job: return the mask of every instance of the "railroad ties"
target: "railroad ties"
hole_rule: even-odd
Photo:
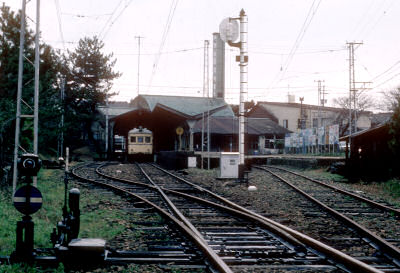
[[[165,240],[166,251],[178,251],[183,260],[169,261],[168,266],[180,266],[184,268],[207,268],[211,271],[224,272],[239,272],[243,271],[254,272],[279,271],[291,270],[297,272],[338,272],[342,271],[367,272],[381,272],[381,271],[312,239],[305,235],[290,229],[233,203],[209,191],[164,170],[156,166],[145,164],[138,165],[114,164],[88,165],[74,170],[75,175],[83,179],[87,176],[91,177],[90,182],[102,187],[110,187],[114,191],[129,197],[132,202],[131,207],[123,209],[137,210],[158,215],[159,223],[146,226],[142,220],[135,220],[144,235],[147,228],[153,234],[160,232],[164,235],[157,236],[156,240],[152,240],[151,236],[132,239],[131,245],[138,244],[146,246],[140,250],[118,250],[118,244],[113,245],[114,251],[107,258],[111,262],[134,262],[140,260],[144,262],[146,257],[150,257],[155,249],[151,247],[155,241],[158,248]],[[162,264],[162,257],[160,260],[155,259],[151,262]]]

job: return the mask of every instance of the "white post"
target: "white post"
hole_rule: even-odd
[[[239,111],[240,109],[239,116],[239,141],[240,145],[239,146],[239,160],[240,164],[244,164],[244,149],[245,145],[244,144],[245,140],[244,139],[245,119],[244,114],[245,116],[244,102],[246,98],[247,92],[247,60],[244,58],[247,58],[247,16],[242,8],[240,15],[240,106]]]
[[[23,59],[25,31],[25,20],[26,0],[22,0],[21,19],[20,38],[19,61],[18,77],[17,98],[16,120],[15,133],[14,158],[13,171],[13,195],[16,190],[17,178],[18,174],[17,165],[18,158],[19,140],[20,130],[21,108],[22,89],[23,67]]]

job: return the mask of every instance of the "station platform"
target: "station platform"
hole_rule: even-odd
[[[245,160],[249,161],[253,164],[260,164],[283,165],[288,165],[295,166],[303,168],[325,167],[329,166],[334,163],[339,162],[345,162],[345,156],[321,155],[295,154],[270,154],[268,155],[245,155]],[[207,158],[209,157],[214,160],[218,160],[220,156],[220,152],[205,152],[197,151],[193,153],[197,156],[201,156],[203,153],[203,158]]]

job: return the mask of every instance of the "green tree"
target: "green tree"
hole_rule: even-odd
[[[21,13],[15,13],[8,7],[3,4],[0,10],[0,146],[1,162],[4,163],[7,159],[12,157],[14,142],[16,104],[18,77],[20,23]],[[57,88],[57,72],[59,69],[59,58],[52,48],[45,44],[40,44],[40,79],[39,88],[40,96],[39,119],[39,152],[46,152],[57,143],[57,138],[53,135],[58,126],[54,126],[53,120],[56,119],[60,112],[56,101],[58,89]],[[23,100],[28,104],[33,106],[34,81],[34,66],[24,59],[23,74]],[[33,120],[21,119],[21,146],[27,150],[32,152],[33,128]],[[34,33],[25,25],[25,32],[24,57],[32,62],[34,61]],[[21,109],[22,114],[32,114],[32,110],[23,103]]]
[[[394,154],[397,161],[400,161],[400,88],[397,89],[392,91],[388,94],[389,109],[393,110],[393,115],[390,121],[389,126],[389,134],[391,135],[391,139],[389,142],[389,146]]]
[[[98,104],[104,103],[107,96],[115,95],[115,93],[110,93],[112,86],[112,81],[122,75],[118,72],[114,72],[113,68],[116,62],[111,53],[107,55],[102,52],[105,44],[95,36],[91,38],[86,37],[80,40],[76,49],[72,52],[68,52],[68,56],[65,57],[65,63],[63,73],[66,78],[66,95],[65,100],[66,128],[71,128],[70,132],[70,138],[75,138],[86,139],[86,137],[92,138],[90,126],[94,119],[96,106]]]

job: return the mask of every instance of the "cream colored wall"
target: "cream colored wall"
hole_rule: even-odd
[[[277,117],[279,121],[279,125],[283,126],[283,120],[287,119],[288,121],[288,129],[296,133],[298,124],[298,120],[300,116],[300,109],[298,108],[282,106],[272,105],[268,105],[267,107],[270,112],[275,116]]]

